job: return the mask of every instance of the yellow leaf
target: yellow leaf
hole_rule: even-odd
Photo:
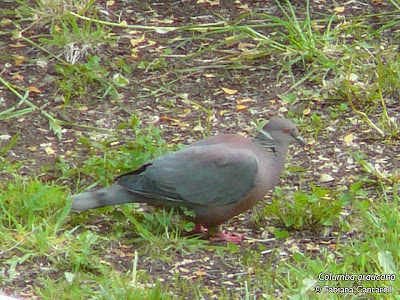
[[[204,77],[209,78],[215,78],[215,75],[213,74],[203,74]]]
[[[131,39],[130,41],[133,48],[134,46],[134,48],[138,46],[140,44],[144,42],[145,42],[145,34],[143,34],[140,38],[136,39]]]
[[[241,104],[245,103],[254,102],[254,100],[250,98],[246,98],[237,100],[236,101],[237,104]]]
[[[193,131],[204,131],[204,129],[201,125],[201,124],[198,125],[193,128]]]
[[[120,21],[120,26],[127,26],[128,25],[126,21],[125,20],[121,22]]]
[[[61,30],[60,25],[59,27],[56,23],[56,25],[54,25],[54,31],[58,33],[62,31]]]
[[[349,134],[344,137],[344,141],[348,144],[348,143],[352,143],[354,139],[354,137],[352,133]]]
[[[194,271],[194,274],[201,277],[201,276],[206,275],[207,275],[207,272],[206,272],[202,270],[197,270],[199,271]]]
[[[243,5],[239,5],[238,8],[246,11],[250,11],[250,9],[248,5],[246,4],[241,4]]]
[[[115,1],[111,0],[110,0],[106,2],[107,6],[111,6],[115,4]]]
[[[133,50],[131,53],[131,57],[135,60],[137,60],[139,58],[138,53],[136,50]]]
[[[310,108],[306,108],[303,112],[303,115],[307,115],[310,114],[311,111]]]
[[[0,21],[0,25],[5,26],[12,23],[12,20],[4,18]]]
[[[238,110],[243,110],[247,108],[247,106],[245,105],[239,104],[241,105],[237,105],[236,108]]]
[[[46,153],[49,155],[52,155],[56,152],[49,146],[45,148]]]
[[[19,66],[25,61],[25,57],[23,56],[17,56],[15,59],[15,66]]]
[[[231,95],[235,94],[239,91],[231,89],[222,87],[221,89],[222,89],[226,94]]]
[[[345,7],[343,6],[339,6],[341,7],[335,7],[334,10],[336,13],[343,13],[345,9]]]
[[[219,112],[220,116],[221,116],[225,115],[227,112],[227,110],[222,110]],[[399,160],[400,160],[400,159],[399,158]]]

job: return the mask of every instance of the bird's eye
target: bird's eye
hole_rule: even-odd
[[[290,130],[286,128],[282,130],[284,134],[288,134]]]

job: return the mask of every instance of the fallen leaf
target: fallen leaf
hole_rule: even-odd
[[[247,106],[242,104],[238,105],[236,105],[236,109],[239,110],[243,110],[247,108]]]
[[[25,57],[23,56],[17,56],[15,59],[15,66],[19,66],[25,61]]]
[[[235,94],[239,91],[231,89],[223,87],[221,88],[226,94],[231,95]]]
[[[45,148],[45,153],[46,151],[47,155],[52,155],[56,152],[49,146]]]
[[[321,248],[317,246],[312,244],[306,244],[306,249],[312,251],[318,250]]]
[[[135,39],[131,39],[130,42],[133,48],[134,48],[143,43],[146,41],[145,36],[145,34],[144,34],[139,38]]]
[[[247,4],[244,4],[236,6],[240,9],[247,11],[250,11],[250,9],[248,5]]]
[[[12,78],[16,80],[22,80],[24,77],[19,73],[17,73],[13,75]]]
[[[198,125],[193,128],[194,131],[203,131],[204,129],[201,125],[201,124]]]
[[[215,78],[215,75],[213,74],[203,74],[204,77],[209,78]]]
[[[353,142],[354,138],[353,134],[351,133],[349,134],[344,137],[344,142],[348,144]]]
[[[199,271],[195,271],[194,274],[198,276],[208,275],[207,274],[206,272],[202,270],[197,270]]]
[[[334,179],[331,175],[327,174],[321,174],[319,181],[323,183],[327,182],[334,181]]]
[[[27,89],[28,91],[34,93],[41,94],[41,92],[37,87],[33,86],[29,86]]]
[[[26,46],[25,44],[22,44],[18,42],[19,43],[13,44],[9,44],[10,47],[15,48],[22,48]]]
[[[254,100],[250,98],[246,98],[237,100],[236,101],[237,104],[241,104],[245,103],[254,102]]]
[[[111,6],[115,4],[115,1],[111,0],[107,1],[106,4],[107,6]]]
[[[334,10],[336,13],[343,13],[345,9],[345,7],[343,6],[339,6],[341,7],[335,7]]]

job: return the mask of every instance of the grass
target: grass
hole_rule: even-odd
[[[400,2],[392,0],[386,11],[376,9],[360,16],[327,10],[318,13],[310,0],[300,7],[295,1],[275,1],[274,9],[267,12],[254,7],[233,18],[227,18],[215,8],[212,20],[181,24],[150,7],[134,6],[139,13],[127,24],[116,1],[107,1],[106,9],[93,0],[17,0],[15,9],[4,10],[0,27],[0,35],[9,38],[13,47],[0,50],[5,69],[0,72],[0,106],[5,100],[6,108],[0,112],[0,119],[10,131],[0,135],[0,292],[32,298],[55,299],[315,299],[370,298],[398,299],[399,283],[399,175],[396,165],[399,133],[397,113],[400,65],[397,47]],[[295,121],[308,141],[307,149],[309,157],[299,156],[289,162],[280,187],[276,188],[268,204],[254,212],[250,220],[240,216],[240,228],[252,228],[244,245],[214,244],[200,238],[185,236],[194,226],[175,212],[135,204],[103,208],[80,214],[71,214],[69,196],[90,187],[110,185],[116,175],[132,170],[152,158],[181,147],[180,130],[197,138],[208,137],[223,119],[231,130],[237,122],[263,124],[262,118],[276,110]],[[42,142],[26,144],[25,126],[38,126],[37,115],[45,121],[39,124],[53,147],[74,142],[71,148],[59,149],[54,163],[37,157]],[[334,288],[392,286],[393,294],[330,293]],[[396,280],[364,280],[360,274],[396,274]],[[352,280],[321,280],[328,273],[355,275]],[[152,120],[161,120],[169,134],[150,124]],[[268,107],[250,107],[265,95]],[[230,95],[221,91],[221,87],[238,89]],[[130,103],[144,100],[145,104],[138,108]],[[173,141],[168,145],[163,136]],[[47,136],[50,130],[56,137]]]

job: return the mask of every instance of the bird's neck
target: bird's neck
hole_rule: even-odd
[[[276,143],[274,139],[266,139],[265,137],[261,138],[257,136],[252,139],[255,144],[263,150],[267,155],[277,157],[275,158],[281,159],[286,157],[287,152],[287,148],[283,145]]]

